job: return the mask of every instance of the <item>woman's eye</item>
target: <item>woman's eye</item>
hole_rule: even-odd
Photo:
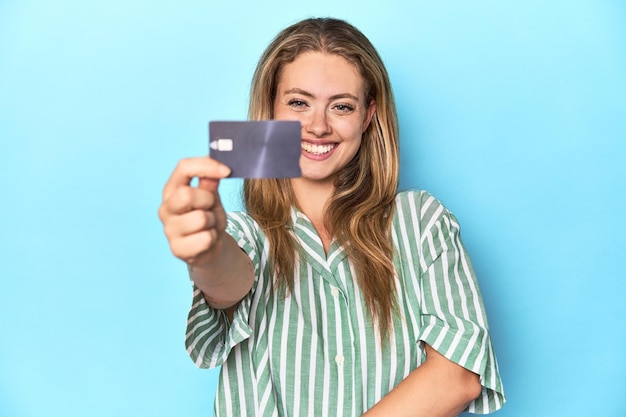
[[[342,113],[350,113],[354,111],[354,107],[346,104],[338,104],[333,107],[339,112]]]
[[[288,105],[295,108],[304,108],[306,105],[307,104],[303,101],[295,99],[288,101]]]

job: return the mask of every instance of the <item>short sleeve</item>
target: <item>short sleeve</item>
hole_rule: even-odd
[[[257,285],[260,272],[260,257],[259,252],[260,244],[258,227],[255,222],[244,213],[228,213],[226,232],[233,237],[240,247],[251,259],[255,272],[255,280],[251,291],[242,299],[234,313],[232,323],[223,310],[215,309],[208,305],[200,289],[193,285],[193,295],[192,304],[188,316],[185,342],[188,353],[196,365],[201,368],[212,368],[222,365],[226,360],[233,347],[246,340],[250,337],[252,331],[249,321],[251,301]]]
[[[438,201],[424,192],[421,196],[420,225],[421,233],[418,248],[420,252],[421,324],[418,339],[428,344],[450,360],[479,375],[483,387],[481,395],[469,405],[465,411],[481,414],[492,412],[502,407],[505,401],[504,393],[496,359],[489,333],[487,319],[478,283],[469,257],[462,243],[459,224],[455,216]]]

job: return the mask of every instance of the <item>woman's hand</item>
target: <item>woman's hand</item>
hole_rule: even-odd
[[[220,251],[220,247],[225,233],[226,217],[219,195],[217,191],[220,179],[227,177],[230,173],[230,168],[209,157],[182,159],[172,173],[163,190],[162,202],[159,208],[158,213],[172,252],[177,257],[185,262],[191,267],[204,267],[209,265]],[[191,182],[194,177],[200,178],[198,187],[192,187]]]

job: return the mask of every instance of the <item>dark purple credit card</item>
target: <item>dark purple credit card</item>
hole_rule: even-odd
[[[209,138],[210,156],[228,166],[232,171],[230,177],[237,178],[292,178],[301,176],[299,161],[301,153],[301,126],[299,121],[288,121],[269,120],[265,121],[210,121],[209,126]]]

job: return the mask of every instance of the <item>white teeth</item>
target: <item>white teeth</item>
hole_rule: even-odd
[[[307,152],[310,153],[318,155],[324,154],[329,152],[337,145],[335,144],[317,145],[308,143],[306,142],[302,142],[301,144],[301,148]]]

